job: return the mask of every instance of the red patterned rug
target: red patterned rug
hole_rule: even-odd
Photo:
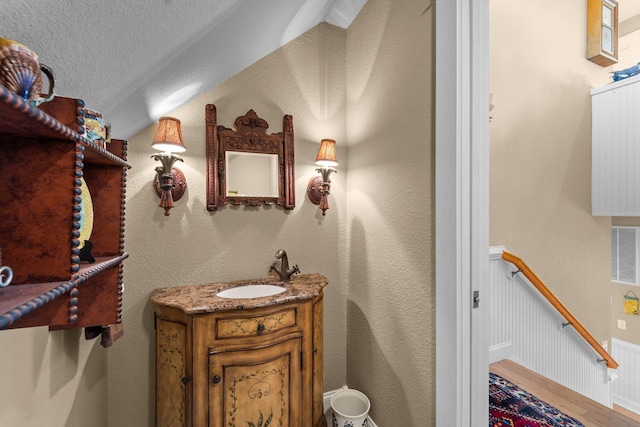
[[[584,427],[582,423],[562,412],[494,373],[490,373],[489,396],[490,421],[488,427]]]

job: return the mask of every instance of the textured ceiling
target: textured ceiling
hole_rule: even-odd
[[[55,73],[55,94],[83,99],[89,108],[102,112],[113,127],[115,137],[127,138],[154,122],[157,118],[235,74],[321,22],[327,22],[346,29],[367,0],[112,0],[106,1],[84,0],[3,0],[0,17],[0,36],[23,43],[39,55],[41,63],[48,65]]]

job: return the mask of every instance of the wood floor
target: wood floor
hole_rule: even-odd
[[[587,427],[640,427],[640,422],[632,419],[619,412],[615,411],[571,390],[509,360],[503,360],[490,365],[490,371],[506,379],[542,400],[554,406],[568,415],[574,417]]]

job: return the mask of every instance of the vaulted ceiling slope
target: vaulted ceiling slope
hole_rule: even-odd
[[[115,137],[126,139],[155,121],[159,117],[223,81],[320,23],[325,22],[347,29],[367,0],[121,0],[98,1],[76,0],[3,0],[0,15],[0,36],[23,43],[38,54],[42,63],[50,67],[55,74],[55,94],[83,99],[89,108],[102,112],[113,127]]]

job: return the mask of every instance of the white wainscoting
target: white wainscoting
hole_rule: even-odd
[[[618,374],[618,378],[613,385],[613,402],[628,409],[640,414],[640,346],[614,338],[612,340],[612,357],[619,363]]]
[[[489,309],[490,315],[490,358],[492,362],[505,358],[509,358],[530,369],[592,399],[608,407],[612,407],[612,389],[606,364],[598,362],[599,356],[579,335],[571,326],[563,327],[564,319],[530,283],[521,273],[511,276],[516,267],[500,258],[504,247],[491,248],[490,287]]]

